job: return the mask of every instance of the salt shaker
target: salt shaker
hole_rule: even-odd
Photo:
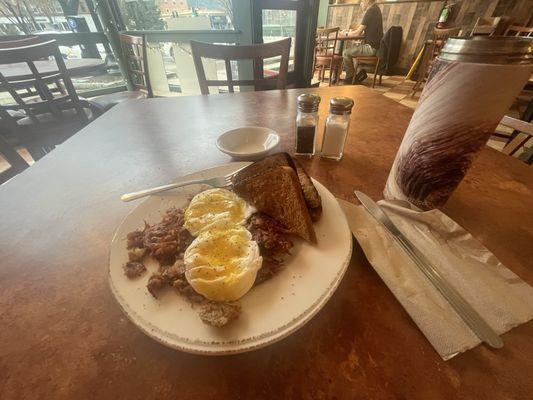
[[[325,158],[332,159],[339,161],[342,157],[349,126],[352,107],[354,106],[354,102],[352,99],[345,97],[335,97],[330,100],[330,111],[326,121],[321,151],[321,156]]]
[[[296,130],[295,153],[297,155],[304,155],[311,156],[315,154],[316,132],[319,118],[318,113],[319,104],[321,99],[318,95],[310,94],[300,94],[297,99],[297,105],[298,111],[296,119]]]

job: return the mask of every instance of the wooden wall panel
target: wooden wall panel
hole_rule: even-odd
[[[384,31],[394,25],[403,26],[403,37],[402,50],[396,67],[405,72],[410,66],[423,45],[424,41],[431,38],[433,28],[437,22],[440,11],[444,4],[443,0],[433,1],[415,1],[399,3],[377,3],[382,11]],[[507,15],[524,24],[532,20],[533,6],[533,0],[463,0],[458,2],[453,14],[453,26],[460,26],[465,34],[469,34],[473,27],[478,17],[491,17]],[[362,19],[362,12],[359,4],[345,4],[329,6],[327,22],[328,27],[338,26],[342,29],[348,29],[351,25],[356,26]]]

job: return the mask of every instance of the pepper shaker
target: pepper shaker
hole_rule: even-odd
[[[342,159],[345,142],[347,137],[351,114],[352,107],[354,106],[354,101],[347,97],[335,97],[330,100],[330,111],[326,121],[321,151],[321,156],[325,158],[332,159],[338,161]]]
[[[296,119],[296,130],[295,153],[297,155],[302,155],[311,156],[315,154],[316,138],[316,131],[319,119],[318,112],[319,104],[321,99],[318,95],[305,93],[298,96],[297,101],[297,105],[298,111]]]

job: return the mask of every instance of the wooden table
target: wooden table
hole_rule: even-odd
[[[344,160],[339,163],[315,158],[304,162],[310,173],[339,197],[356,202],[351,192],[355,187],[379,199],[398,145],[413,111],[361,86],[340,87],[142,100],[119,104],[0,189],[1,230],[0,235],[0,396],[1,400],[38,399],[336,399],[527,399],[533,391],[533,322],[519,326],[503,336],[505,347],[497,352],[481,345],[444,363],[365,259],[357,243],[349,269],[336,293],[315,318],[293,335],[269,347],[246,354],[211,358],[186,354],[167,348],[146,336],[127,319],[112,296],[107,277],[108,254],[113,231],[135,204],[119,202],[123,192],[167,183],[177,176],[230,161],[215,148],[215,138],[223,131],[243,125],[262,125],[276,129],[281,135],[280,150],[292,150],[297,95],[305,91],[322,95],[321,118],[323,122],[330,96],[343,95],[356,99]],[[464,181],[443,210],[485,244],[501,261],[529,283],[533,285],[533,174],[530,167],[488,148],[483,150]]]
[[[100,71],[105,69],[105,60],[98,58],[83,58],[81,59],[68,59],[64,60],[66,68],[69,72],[70,76],[82,76]],[[33,76],[27,64],[23,63],[18,63],[14,64],[6,64],[0,66],[0,72],[7,80],[18,80],[29,79]],[[42,60],[40,61],[36,61],[35,64],[39,72],[43,73],[57,71],[55,60]]]

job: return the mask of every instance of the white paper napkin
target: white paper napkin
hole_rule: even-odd
[[[533,318],[533,288],[504,266],[492,253],[460,226],[439,210],[423,212],[406,202],[398,201],[381,201],[377,203],[400,230],[432,263],[445,278],[476,310],[499,335]],[[352,231],[370,263],[443,359],[447,360],[464,351],[476,346],[480,341],[410,259],[395,243],[386,231],[363,207],[338,199],[346,215]]]

